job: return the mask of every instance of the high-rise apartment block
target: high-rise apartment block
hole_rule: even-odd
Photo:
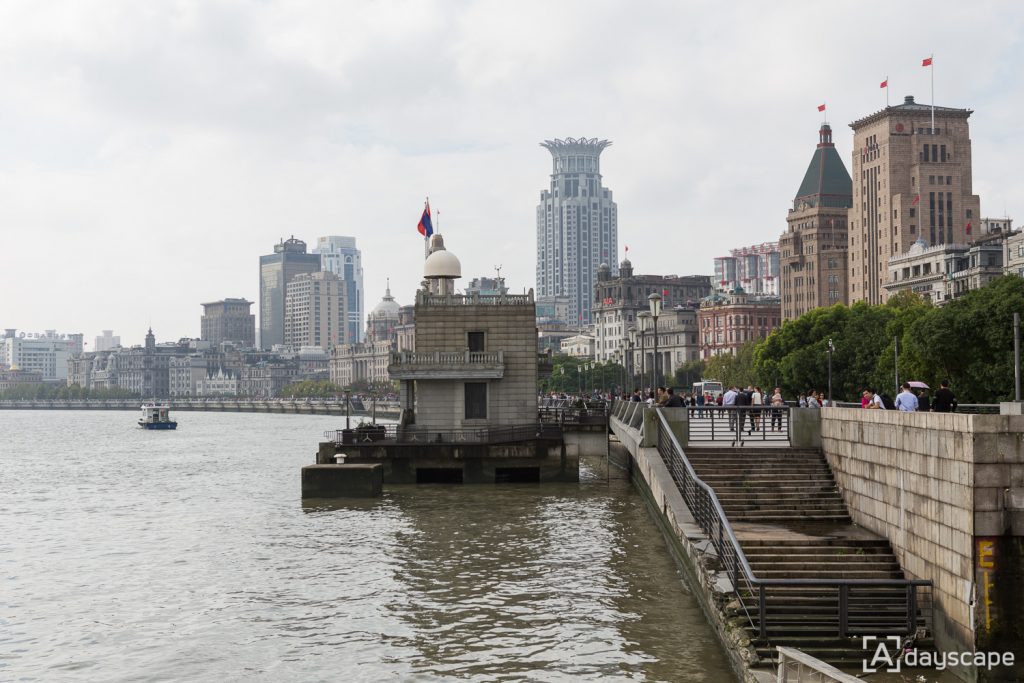
[[[307,254],[306,243],[293,237],[274,246],[274,253],[260,257],[260,348],[266,350],[285,343],[285,301],[288,285],[295,276],[304,273],[315,273],[321,271],[321,256],[317,254]]]
[[[101,336],[96,336],[93,351],[107,351],[119,347],[121,344],[120,337],[113,335],[113,330],[103,330]]]
[[[537,262],[536,277],[539,297],[569,297],[569,324],[590,324],[592,297],[598,266],[606,262],[614,262],[617,252],[617,209],[610,190],[602,186],[600,167],[600,153],[612,143],[606,140],[566,138],[546,141],[540,144],[552,154],[553,166],[549,188],[541,192],[540,203],[537,208]],[[613,268],[613,275],[617,275],[617,268]]]
[[[972,190],[971,146],[968,122],[972,110],[930,106],[916,103],[911,95],[901,105],[891,106],[850,124],[854,132],[853,155],[853,206],[849,213],[849,300],[882,303],[889,297],[884,286],[888,279],[888,260],[906,252],[919,239],[927,246],[974,241],[980,234],[980,199]]]
[[[751,293],[777,295],[779,291],[779,245],[775,241],[731,250],[730,255],[715,258],[714,263],[716,286],[719,290],[730,291],[739,287]]]
[[[783,320],[793,319],[816,307],[847,302],[848,213],[852,205],[852,181],[832,141],[832,130],[826,122],[819,130],[819,142],[787,216],[788,230],[779,239],[781,273],[780,290]]]
[[[244,347],[251,348],[255,346],[255,315],[250,312],[252,303],[244,299],[228,298],[224,300],[202,304],[204,311],[201,321],[201,339],[215,345],[226,341],[235,342]]]
[[[344,282],[333,273],[319,271],[298,274],[289,281],[285,301],[284,343],[294,349],[306,346],[314,346],[329,350],[351,341],[346,337],[347,303],[347,290]]]
[[[347,300],[346,337],[356,343],[363,341],[364,292],[361,252],[356,246],[356,238],[345,236],[327,236],[318,238],[317,246],[312,252],[321,256],[321,270],[333,273],[344,282]]]

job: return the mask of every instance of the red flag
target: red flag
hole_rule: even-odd
[[[912,203],[912,206],[916,206],[920,201],[921,196],[919,193],[915,198]]]
[[[971,234],[971,223],[969,220],[966,226],[966,234]]]
[[[933,57],[931,57],[923,59],[922,63],[922,67],[932,66]]]
[[[826,109],[826,105],[824,104],[822,104],[818,106],[818,111],[820,112],[824,112]]]
[[[887,88],[888,84],[887,78],[886,80],[883,80],[880,84],[880,88]]]

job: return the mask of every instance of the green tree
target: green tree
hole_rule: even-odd
[[[913,378],[924,381],[935,388],[942,379],[949,379],[961,403],[985,403],[1014,399],[1013,340],[1013,312],[1024,313],[1024,279],[1016,275],[1007,275],[994,280],[983,288],[971,291],[941,307],[931,309],[911,322],[903,337],[908,369],[916,374]]]
[[[706,363],[702,360],[686,361],[676,369],[674,375],[675,385],[681,387],[687,392],[691,391],[693,383],[701,380],[705,375]]]
[[[714,379],[722,382],[724,386],[736,385],[745,387],[749,384],[758,384],[754,360],[756,343],[750,342],[741,346],[735,355],[731,354],[722,354],[714,356],[707,361],[704,372],[707,379]]]

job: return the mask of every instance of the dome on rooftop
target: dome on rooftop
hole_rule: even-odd
[[[445,249],[442,236],[436,233],[431,240],[432,253],[427,258],[424,265],[424,278],[461,278],[461,263],[455,255]]]

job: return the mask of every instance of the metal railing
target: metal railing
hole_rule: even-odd
[[[428,427],[414,425],[406,426],[376,424],[345,430],[328,430],[324,432],[324,438],[339,445],[401,444],[418,445],[443,444],[493,444],[535,440],[540,439],[560,439],[563,433],[560,426],[548,424],[535,424],[491,427],[474,429],[452,430],[432,429]]]
[[[790,408],[786,406],[693,406],[688,408],[689,442],[728,442],[732,445],[742,445],[747,442],[754,443],[790,443]]]
[[[482,364],[503,364],[503,351],[479,352],[464,350],[462,351],[444,351],[422,352],[404,351],[390,354],[390,365],[459,365]]]
[[[821,596],[829,611],[819,625],[824,632],[833,627],[835,637],[846,638],[857,635],[879,635],[883,633],[903,635],[915,635],[922,620],[925,628],[931,629],[931,581],[899,579],[790,578],[761,579],[755,575],[714,490],[698,477],[662,412],[656,411],[659,422],[657,448],[686,503],[698,524],[715,548],[751,626],[766,643],[773,616],[769,601],[792,599],[813,590]],[[793,625],[780,618],[782,612],[776,605],[778,626]],[[747,604],[755,598],[757,606],[752,613]]]
[[[573,425],[595,425],[608,424],[608,409],[602,404],[584,408],[543,406],[538,409],[539,421],[544,424]]]

